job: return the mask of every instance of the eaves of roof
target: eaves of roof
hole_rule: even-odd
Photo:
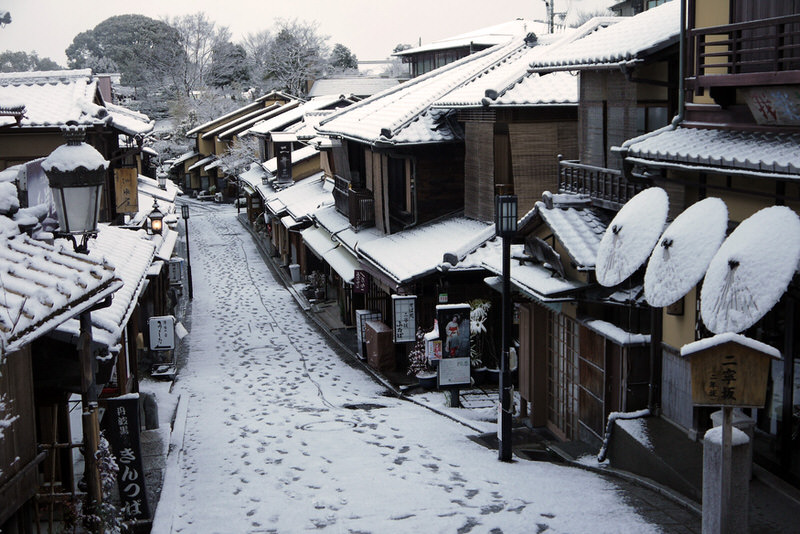
[[[257,119],[263,115],[271,112],[276,109],[283,107],[279,104],[275,103],[267,107],[260,108],[252,112],[224,123],[217,127],[202,134],[202,139],[210,139],[220,133],[247,122],[253,119]]]

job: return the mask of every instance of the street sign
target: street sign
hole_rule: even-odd
[[[171,350],[175,348],[175,320],[173,316],[156,316],[150,318],[148,322],[149,326],[150,350]]]

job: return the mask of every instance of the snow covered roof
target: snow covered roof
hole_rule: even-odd
[[[273,131],[279,131],[294,123],[302,120],[305,113],[341,104],[345,106],[351,104],[352,100],[342,95],[327,95],[312,99],[283,113],[281,113],[269,119],[254,125],[244,135],[252,134],[261,135],[266,135]]]
[[[272,195],[266,199],[266,206],[273,215],[279,215],[286,211],[297,221],[309,217],[311,213],[323,206],[333,203],[332,185],[325,180],[323,171],[299,181],[291,186]]]
[[[131,110],[115,104],[105,103],[105,107],[109,112],[112,118],[112,122],[115,127],[124,133],[133,136],[146,134],[154,130],[155,125],[155,121],[150,119],[147,115]]]
[[[192,171],[208,164],[215,160],[217,157],[214,153],[201,159],[190,166],[186,171]]]
[[[219,132],[218,137],[221,139],[227,139],[237,135],[245,136],[249,134],[249,129],[255,125],[268,121],[276,117],[281,116],[291,110],[296,108],[300,105],[300,101],[293,101],[280,106],[267,108],[267,111],[260,113],[244,122],[226,128]]]
[[[464,217],[452,217],[443,220],[423,225],[358,244],[357,251],[362,261],[374,266],[398,285],[406,283],[436,271],[441,263],[444,254],[460,249],[472,242],[488,228],[494,226],[489,224]]]
[[[254,190],[263,183],[263,179],[268,177],[269,175],[259,163],[251,163],[246,171],[239,175],[239,179],[243,182],[248,185]]]
[[[206,130],[212,129],[227,123],[232,119],[236,117],[240,114],[247,114],[265,107],[264,102],[268,100],[275,100],[280,99],[286,101],[287,103],[300,100],[295,97],[279,91],[274,91],[256,98],[253,102],[200,125],[188,131],[186,135],[191,136]]]
[[[584,206],[575,207],[565,203],[561,206],[557,199],[562,195],[554,195],[555,200],[549,208],[544,202],[540,201],[535,204],[538,213],[567,251],[579,270],[594,269],[599,245],[608,225],[609,219],[599,210],[591,207],[589,203]]]
[[[654,134],[634,139],[627,143],[627,157],[631,162],[654,166],[693,169],[725,173],[735,172],[757,176],[774,177],[781,175],[795,179],[800,178],[800,153],[797,149],[800,144],[800,133],[757,132],[679,127],[675,129],[668,127]]]
[[[92,312],[91,316],[93,327],[93,341],[111,348],[118,344],[123,331],[134,311],[140,295],[143,290],[148,270],[155,254],[155,245],[148,240],[144,231],[137,231],[101,224],[96,238],[89,241],[90,254],[105,256],[116,268],[116,275],[122,282],[122,286],[115,294],[110,306]],[[58,326],[55,334],[77,336],[79,332],[79,324],[77,319],[72,319]],[[59,244],[67,241],[58,240]]]
[[[122,284],[112,264],[96,254],[86,255],[73,253],[71,245],[61,243],[54,246],[32,239],[24,234],[12,238],[0,237],[0,271],[2,275],[3,297],[0,301],[0,338],[6,351],[14,351],[51,330],[70,318],[76,316],[116,291]]]
[[[202,134],[201,138],[206,139],[211,139],[215,136],[229,130],[236,130],[237,132],[246,129],[259,121],[265,119],[277,110],[283,108],[284,106],[274,102],[272,105],[256,109],[256,110],[221,124],[215,128],[209,130]],[[285,105],[289,106],[298,104],[293,102]]]
[[[782,356],[779,350],[762,342],[747,337],[740,334],[729,332],[718,334],[708,338],[701,339],[696,341],[682,346],[680,352],[681,356],[686,357],[698,352],[703,351],[715,346],[719,346],[728,343],[736,343],[753,349],[768,355],[772,358],[777,360],[781,360]]]
[[[76,121],[79,125],[90,126],[103,125],[112,126],[129,135],[148,133],[153,129],[155,123],[146,116],[119,106],[103,102],[98,89],[97,79],[93,77],[90,69],[9,73],[0,73],[0,102],[19,102],[25,104],[25,113],[19,125],[23,128],[60,127],[70,121]]]
[[[477,46],[488,47],[509,42],[515,37],[523,36],[531,32],[540,35],[546,35],[548,31],[547,24],[526,19],[519,18],[514,20],[460,34],[423,45],[394,53],[393,56],[408,56],[430,51]]]
[[[495,107],[563,104],[578,105],[578,84],[577,77],[565,72],[558,72],[546,75],[530,72],[530,64],[545,51],[554,46],[552,36],[546,36],[532,44],[520,39],[515,39],[518,47],[514,52],[480,72],[462,86],[450,92],[436,102],[433,106],[455,108],[489,106]]]
[[[398,85],[402,81],[396,78],[359,76],[351,76],[347,77],[339,77],[327,78],[315,80],[308,94],[308,98],[313,98],[328,95],[354,95],[361,98],[370,96],[388,88]]]
[[[463,137],[460,127],[450,119],[449,110],[430,109],[431,105],[481,72],[500,62],[506,57],[518,53],[519,41],[509,44],[495,47],[473,54],[352,105],[328,118],[321,121],[317,129],[323,135],[348,138],[371,144],[394,145],[435,143],[456,141]]]
[[[511,245],[510,282],[516,289],[530,298],[544,302],[563,300],[571,300],[570,294],[581,288],[586,287],[587,283],[558,277],[553,271],[542,265],[532,263],[524,253],[524,245]],[[485,254],[482,263],[483,268],[498,275],[502,275],[502,254],[500,253],[499,240],[493,240],[499,242],[493,245],[497,251],[493,254]],[[489,279],[490,285],[495,285]]]
[[[300,162],[315,157],[319,157],[320,150],[314,146],[308,145],[291,152],[291,161],[293,165]],[[277,156],[262,163],[264,170],[273,175],[277,172]]]
[[[552,68],[563,69],[599,68],[614,67],[640,61],[645,57],[678,42],[681,25],[679,0],[672,0],[631,17],[604,17],[592,19],[579,28],[577,34],[567,37],[568,42],[556,45],[532,62],[531,68],[545,70]]]
[[[174,168],[187,161],[191,159],[200,155],[197,151],[193,150],[184,153],[172,161],[170,168]]]

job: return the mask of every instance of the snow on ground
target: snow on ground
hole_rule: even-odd
[[[545,532],[641,533],[658,531],[639,517],[612,483],[588,471],[538,462],[500,463],[496,453],[467,439],[474,430],[412,402],[391,397],[361,369],[351,366],[331,349],[325,337],[307,319],[288,291],[275,281],[231,207],[195,204],[189,221],[194,282],[188,361],[179,373],[174,390],[188,400],[182,456],[173,505],[173,533],[241,533],[322,531],[376,533],[491,532],[496,533]]]

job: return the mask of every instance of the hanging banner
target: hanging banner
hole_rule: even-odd
[[[292,143],[276,143],[277,163],[277,181],[283,183],[287,183],[292,181],[292,159],[291,155],[292,147]]]
[[[416,296],[406,296],[392,295],[394,326],[394,343],[414,342],[416,338]]]
[[[459,358],[464,357],[469,358],[470,354],[470,308],[469,304],[447,304],[436,306],[437,319],[439,331],[439,338],[442,342],[442,358]]]
[[[138,401],[139,397],[136,393],[114,398],[106,399],[106,408],[102,421],[103,429],[119,468],[117,479],[122,510],[126,518],[146,520],[150,519],[139,435],[140,430]]]
[[[116,205],[116,214],[133,214],[138,213],[139,209],[138,202],[138,171],[136,167],[114,168],[114,178]]]

